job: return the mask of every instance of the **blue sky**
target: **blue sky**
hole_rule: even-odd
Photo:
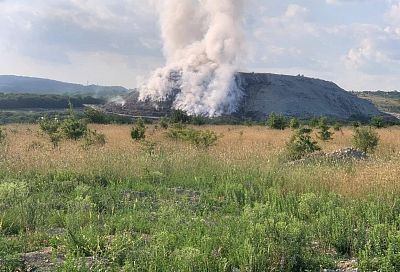
[[[145,79],[152,70],[164,64],[157,15],[150,0],[0,0],[0,74],[13,74],[44,77],[73,82],[134,87]],[[400,0],[246,0],[245,18],[244,25],[247,47],[241,66],[242,71],[270,72],[290,74],[301,74],[333,81],[348,90],[400,90]]]

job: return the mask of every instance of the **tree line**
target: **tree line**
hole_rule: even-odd
[[[33,109],[37,108],[48,109],[61,109],[68,108],[69,100],[73,105],[73,106],[78,108],[83,106],[85,104],[100,104],[104,103],[104,99],[96,98],[89,96],[77,96],[55,95],[24,94],[14,94],[12,93],[8,94],[0,93],[0,109],[19,109],[28,108]]]

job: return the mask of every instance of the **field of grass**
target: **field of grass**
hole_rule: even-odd
[[[286,143],[292,134],[291,130],[279,131],[263,127],[227,126],[202,127],[224,135],[215,145],[206,150],[166,138],[163,131],[151,126],[147,129],[146,144],[130,140],[130,126],[101,125],[90,127],[107,135],[107,145],[84,148],[81,142],[65,141],[55,150],[36,125],[10,125],[3,127],[8,134],[0,149],[0,271],[29,270],[35,255],[43,270],[56,271],[314,271],[352,267],[364,271],[400,271],[400,128],[395,127],[379,130],[381,144],[368,161],[322,162],[289,165],[280,159]],[[322,145],[324,152],[350,146],[351,128],[336,133],[333,140]],[[49,255],[46,260],[40,260],[45,254]]]

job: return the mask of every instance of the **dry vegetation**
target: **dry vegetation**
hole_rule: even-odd
[[[283,131],[257,126],[205,126],[200,129],[211,129],[224,136],[215,145],[206,150],[166,138],[163,130],[148,126],[146,136],[147,145],[130,139],[130,126],[102,125],[90,125],[91,129],[106,134],[107,145],[84,148],[81,141],[64,141],[55,150],[36,125],[10,125],[4,127],[7,133],[6,141],[1,145],[0,162],[0,242],[9,247],[0,247],[0,264],[11,271],[24,265],[18,254],[37,250],[51,246],[67,259],[58,269],[64,271],[84,271],[95,268],[104,271],[167,271],[201,271],[206,267],[216,271],[261,271],[276,269],[284,271],[313,270],[319,267],[335,268],[337,262],[344,259],[357,258],[363,270],[384,269],[395,271],[399,267],[400,249],[400,234],[394,227],[398,222],[400,183],[400,127],[395,127],[379,130],[380,144],[375,154],[367,161],[326,162],[289,166],[279,159],[292,132],[288,129]],[[6,197],[1,185],[14,183],[28,187],[19,201],[27,198],[36,211],[33,219],[29,217],[30,206],[23,206]],[[351,146],[352,129],[345,127],[342,132],[336,132],[332,141],[320,144],[325,152]],[[49,234],[53,228],[60,228],[67,231],[56,238]],[[137,195],[135,201],[127,201],[121,191]],[[106,259],[89,265],[81,257]],[[284,234],[280,233],[277,225],[272,222],[286,224]],[[121,239],[127,243],[107,244],[111,236],[114,241]],[[380,233],[378,238],[368,236],[377,228]],[[268,237],[268,231],[277,231],[278,237]],[[81,208],[87,201],[93,208]],[[143,241],[143,236],[152,237],[152,241]],[[184,223],[186,216],[195,220]],[[190,197],[181,196],[179,192],[186,192]],[[284,239],[299,241],[297,245]],[[333,206],[324,210],[324,204]],[[271,239],[271,244],[264,244],[266,240]],[[394,243],[388,250],[389,240]],[[16,220],[16,214],[23,214]]]

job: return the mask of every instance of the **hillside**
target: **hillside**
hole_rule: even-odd
[[[113,96],[126,93],[128,92],[128,89],[118,86],[107,86],[89,85],[87,86],[79,84],[68,83],[54,80],[39,78],[28,77],[9,75],[0,75],[0,92],[5,93],[24,93],[47,94],[79,94],[101,96]]]
[[[382,111],[387,112],[398,114],[400,114],[400,92],[396,91],[390,92],[376,91],[374,92],[370,91],[367,91],[363,92],[354,92],[358,97],[369,100],[370,101],[375,105]]]
[[[233,116],[241,118],[250,118],[254,120],[263,120],[272,112],[280,113],[289,116],[295,116],[301,118],[307,118],[319,116],[325,116],[335,119],[353,119],[368,120],[370,117],[383,114],[369,101],[362,99],[351,93],[344,90],[332,82],[300,76],[293,76],[272,74],[238,73],[236,76],[237,83],[243,88],[244,96],[240,104],[239,109]],[[137,101],[138,96],[137,92],[133,92],[126,96],[124,104],[109,103],[104,107],[108,111],[134,115],[152,115],[161,116],[167,114],[173,104],[173,97],[168,101],[156,104],[148,101],[144,102]]]

